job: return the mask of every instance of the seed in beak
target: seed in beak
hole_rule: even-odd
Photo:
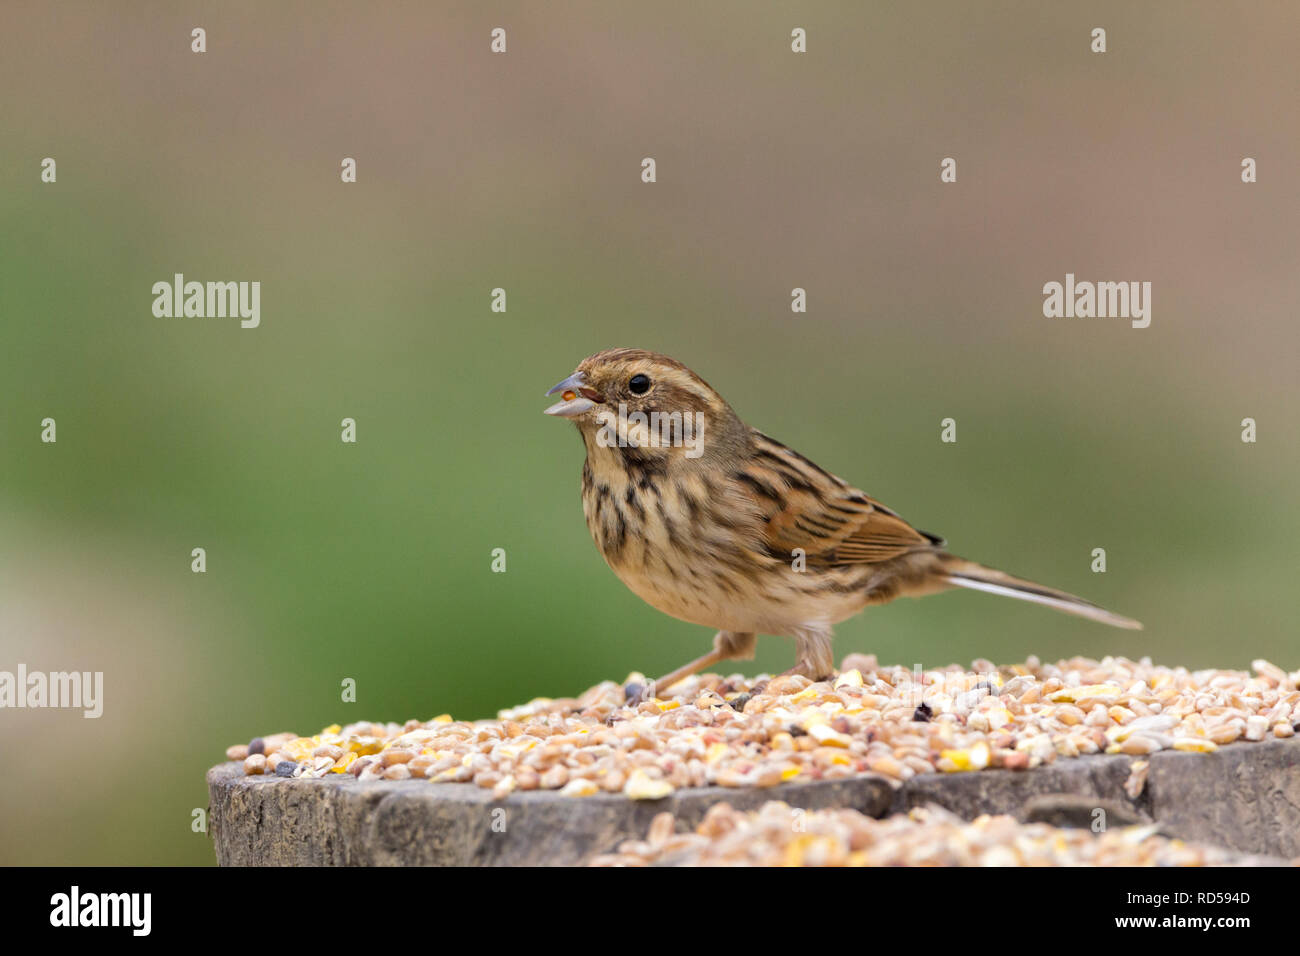
[[[562,399],[565,401],[573,401],[576,397],[576,393],[571,390],[567,390],[562,393]]]

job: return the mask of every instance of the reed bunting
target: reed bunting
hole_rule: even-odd
[[[575,422],[587,451],[581,479],[585,521],[604,560],[633,592],[657,609],[682,620],[718,629],[712,651],[663,677],[656,686],[665,690],[685,677],[724,660],[752,658],[758,633],[789,636],[795,639],[797,661],[792,671],[818,680],[833,674],[832,626],[871,605],[963,587],[1029,601],[1118,627],[1141,628],[1141,624],[1067,593],[962,559],[945,550],[943,538],[917,530],[893,511],[791,449],[747,425],[715,390],[679,361],[650,351],[622,348],[593,354],[546,394],[564,393],[546,412]]]

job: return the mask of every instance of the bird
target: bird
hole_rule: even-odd
[[[545,394],[562,394],[544,413],[574,422],[586,448],[580,490],[586,523],[599,552],[616,576],[647,604],[675,618],[717,630],[711,651],[657,680],[660,691],[722,661],[753,659],[759,633],[794,639],[796,663],[788,672],[819,681],[834,676],[833,626],[871,606],[961,587],[1028,601],[1120,628],[1141,629],[1141,624],[1074,595],[950,554],[942,537],[916,529],[899,514],[787,446],[746,424],[718,392],[686,365],[661,353],[635,348],[612,348],[592,354]]]

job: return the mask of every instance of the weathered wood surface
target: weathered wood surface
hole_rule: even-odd
[[[991,770],[918,776],[900,786],[879,776],[787,784],[767,789],[694,788],[678,791],[660,801],[632,801],[618,793],[576,798],[545,791],[516,792],[501,801],[471,784],[435,784],[422,780],[360,782],[345,774],[316,779],[243,776],[240,764],[221,764],[208,772],[213,840],[221,865],[552,865],[575,864],[628,838],[643,838],[654,815],[667,809],[683,824],[694,826],[712,804],[723,800],[742,810],[776,798],[804,808],[851,807],[875,817],[934,802],[970,819],[982,813],[1004,813],[1061,824],[1089,825],[1098,806],[1106,810],[1109,826],[1139,820],[1157,821],[1168,835],[1248,853],[1284,858],[1300,857],[1300,739],[1296,738],[1226,746],[1211,754],[1161,751],[1151,755],[1146,787],[1136,800],[1123,789],[1135,758],[1119,755],[1065,759],[1028,771]]]

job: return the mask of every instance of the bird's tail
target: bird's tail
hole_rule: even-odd
[[[1065,612],[1113,626],[1130,629],[1142,629],[1143,625],[1138,621],[1112,612],[1074,595],[1020,578],[959,558],[948,556],[940,573],[949,584],[1044,605]]]

